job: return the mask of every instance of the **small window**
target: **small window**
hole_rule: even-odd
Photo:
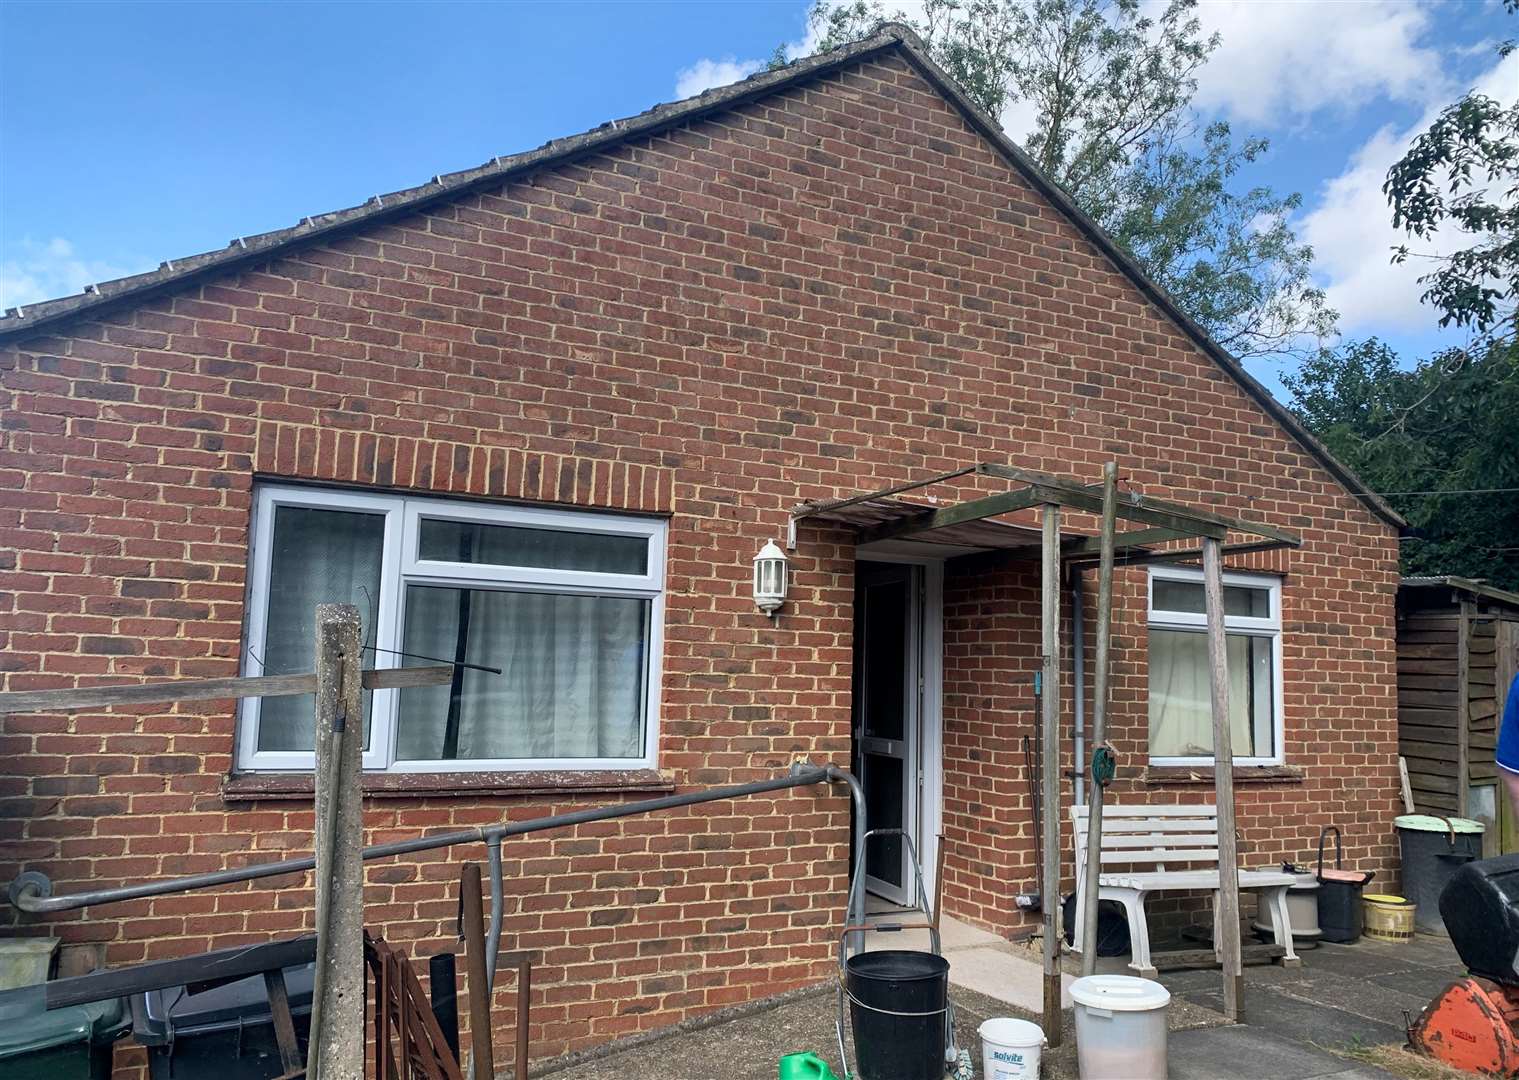
[[[452,684],[364,693],[364,764],[367,769],[399,771],[653,767],[659,631],[662,608],[664,524],[658,520],[595,513],[518,508],[268,485],[259,489],[256,502],[245,671],[251,675],[308,672],[313,664],[315,606],[325,602],[352,603],[362,613],[369,668],[426,664],[404,653],[502,669],[502,675],[461,666]],[[242,716],[238,762],[244,769],[301,769],[313,765],[313,702],[309,696],[246,700]]]
[[[1202,575],[1199,571],[1158,566],[1151,569],[1148,641],[1149,751],[1152,764],[1198,764],[1211,762],[1213,753],[1212,716]],[[1282,759],[1280,620],[1280,582],[1274,578],[1227,574],[1223,582],[1232,748],[1235,761],[1242,764],[1280,764]]]

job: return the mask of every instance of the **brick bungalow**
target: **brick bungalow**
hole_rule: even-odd
[[[794,509],[993,460],[1091,482],[1115,458],[1126,489],[1294,530],[1302,547],[1231,558],[1228,578],[1240,834],[1247,866],[1305,856],[1326,822],[1342,826],[1351,863],[1387,875],[1396,866],[1390,824],[1397,800],[1394,629],[1398,519],[1136,268],[937,68],[911,33],[889,24],[865,41],[479,167],[0,318],[4,437],[0,452],[0,668],[11,691],[122,677],[189,677],[309,670],[313,602],[357,602],[375,647],[503,666],[505,677],[469,671],[458,688],[376,692],[369,701],[366,826],[372,841],[774,775],[799,757],[849,763],[860,679],[891,700],[887,747],[865,771],[873,808],[902,816],[929,858],[942,832],[946,913],[1008,935],[1032,924],[1013,899],[1037,888],[1024,738],[1034,733],[1040,572],[1014,545],[965,535],[862,543],[861,523],[813,515],[798,522],[789,599],[773,621],[753,604],[750,563],[765,542],[784,539]],[[841,916],[851,821],[846,798],[815,788],[524,838],[506,845],[506,945],[536,956],[533,1051],[545,1057],[826,978]],[[59,893],[309,851],[311,718],[300,698],[236,709],[226,702],[5,719],[2,877],[42,869]],[[1173,801],[1211,796],[1196,570],[1165,564],[1116,574],[1113,718],[1121,800]],[[311,924],[309,879],[122,903],[39,924],[123,963],[287,935]],[[457,864],[440,855],[369,864],[368,922],[419,957],[452,938]],[[1073,732],[1074,623],[1065,604],[1064,731]],[[970,475],[925,490],[943,505],[996,490]],[[888,856],[871,865],[875,891],[891,898],[903,869]],[[882,647],[857,658],[857,596]],[[510,984],[502,985],[496,1015],[511,1029]]]

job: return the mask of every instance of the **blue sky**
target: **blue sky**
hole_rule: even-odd
[[[72,292],[91,282],[152,268],[162,260],[225,246],[233,237],[264,231],[512,152],[741,76],[783,44],[808,49],[805,0],[766,3],[352,4],[30,3],[0,3],[0,304],[8,306]],[[1434,316],[1418,304],[1414,270],[1387,266],[1393,235],[1378,188],[1385,169],[1432,111],[1475,84],[1509,100],[1519,94],[1519,53],[1500,65],[1491,46],[1501,36],[1519,36],[1519,23],[1491,0],[1421,4],[1380,0],[1333,4],[1210,1],[1199,8],[1205,25],[1223,34],[1223,47],[1203,73],[1198,103],[1207,116],[1229,118],[1237,133],[1271,137],[1270,157],[1243,180],[1304,193],[1298,228],[1318,251],[1321,275],[1351,337],[1379,334],[1412,356],[1438,344]],[[1016,139],[1027,121],[1014,106],[1002,119]],[[1273,386],[1280,368],[1267,360],[1251,366]]]

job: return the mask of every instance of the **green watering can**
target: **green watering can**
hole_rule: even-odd
[[[779,1080],[838,1080],[826,1061],[811,1051],[784,1055],[779,1062]]]

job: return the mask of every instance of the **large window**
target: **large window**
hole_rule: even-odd
[[[1151,568],[1148,638],[1149,753],[1154,764],[1197,764],[1211,762],[1213,750],[1211,701],[1202,574],[1198,571],[1165,567]],[[1251,575],[1225,574],[1223,591],[1228,667],[1232,751],[1236,762],[1244,764],[1276,764],[1281,762],[1280,582],[1276,579]]]
[[[501,674],[459,667],[451,684],[364,693],[364,768],[403,771],[646,767],[653,766],[665,533],[663,521],[610,514],[533,509],[295,487],[263,486],[256,497],[245,671],[252,675],[309,672],[313,666],[315,606],[325,602],[355,604],[363,618],[366,668],[427,664],[402,652],[501,669]],[[308,696],[246,700],[240,728],[239,765],[246,769],[303,769],[313,765],[313,700]]]

